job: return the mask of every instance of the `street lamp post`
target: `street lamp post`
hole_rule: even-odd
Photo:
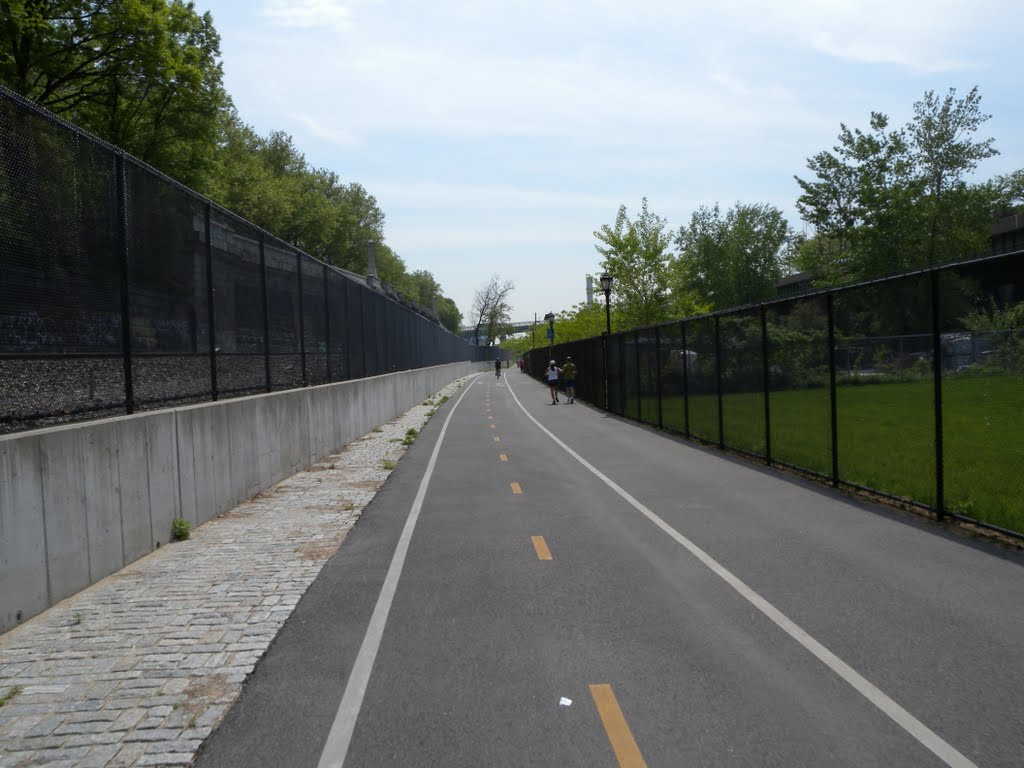
[[[610,410],[608,383],[608,345],[610,342],[610,295],[613,278],[608,272],[604,272],[600,278],[600,284],[605,296],[606,304],[606,331],[604,335],[602,349],[603,353],[605,406],[606,410]]]
[[[606,300],[606,331],[610,336],[610,294],[613,281],[613,277],[606,271],[600,278],[600,284]]]
[[[554,330],[553,325],[555,316],[553,312],[548,312],[544,318],[549,324],[548,335],[548,347],[549,351],[548,354],[550,360],[551,358],[553,341],[554,337]]]

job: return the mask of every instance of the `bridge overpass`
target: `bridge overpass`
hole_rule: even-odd
[[[539,334],[543,335],[543,320],[534,321],[529,319],[529,321],[513,322],[504,326],[507,331],[509,331],[508,335],[514,335],[529,332],[532,327],[537,326]],[[470,342],[475,341],[476,331],[476,326],[461,326],[459,334],[462,338]],[[486,328],[481,325],[481,338],[483,342],[487,340],[482,338]]]

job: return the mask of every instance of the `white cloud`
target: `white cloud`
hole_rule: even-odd
[[[351,3],[343,0],[269,0],[262,9],[262,15],[274,26],[302,29],[331,28],[343,29],[349,27],[354,15]]]
[[[972,66],[974,32],[982,32],[991,19],[990,9],[1001,4],[987,0],[966,4],[958,0],[933,0],[925,4],[903,0],[791,0],[759,6],[756,11],[745,0],[725,0],[722,10],[737,25],[736,34],[739,39],[749,40],[759,33],[786,40],[795,46],[805,46],[822,55],[855,63],[890,65],[922,73],[947,71]]]
[[[788,210],[799,192],[792,175],[806,175],[806,158],[834,143],[840,122],[863,127],[874,109],[902,122],[925,90],[981,86],[985,111],[996,115],[989,127],[1004,154],[985,167],[992,174],[1021,166],[1016,137],[1024,134],[1016,76],[1024,62],[1019,46],[992,44],[992,30],[1012,25],[1020,11],[1010,0],[935,0],[923,6],[915,0],[718,0],[715,4],[657,0],[629,4],[622,0],[515,0],[436,0],[430,4],[405,0],[258,0],[262,13],[242,12],[238,0],[203,0],[213,9],[222,35],[227,86],[244,119],[262,131],[287,129],[310,162],[365,185],[387,214],[387,240],[413,268],[432,269],[449,295],[472,298],[472,290],[497,268],[517,282],[525,306],[559,309],[558,293],[575,292],[578,276],[597,267],[591,232],[613,219],[620,203],[635,212],[642,196],[676,228],[700,205],[767,202]]]
[[[293,112],[285,116],[290,120],[304,127],[309,134],[336,146],[345,148],[349,148],[360,145],[361,141],[352,133],[335,122],[325,122],[305,113]]]

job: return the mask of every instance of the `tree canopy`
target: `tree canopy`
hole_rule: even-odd
[[[841,125],[837,144],[829,151],[821,151],[807,160],[813,179],[795,178],[802,192],[796,203],[799,213],[814,229],[814,236],[801,247],[795,262],[799,268],[812,270],[821,284],[832,284],[860,280],[913,268],[951,262],[985,253],[992,219],[1021,198],[1019,173],[981,183],[969,180],[981,161],[998,154],[992,138],[977,139],[976,134],[991,115],[982,114],[977,87],[960,98],[953,87],[942,97],[929,90],[913,107],[913,118],[904,128],[891,130],[887,116],[873,111],[868,132]]]
[[[647,325],[668,319],[670,312],[669,269],[673,256],[670,251],[671,237],[666,231],[667,220],[649,211],[648,202],[644,197],[639,216],[634,220],[630,219],[625,205],[620,206],[614,225],[603,225],[593,235],[600,241],[595,250],[602,256],[601,267],[614,276],[613,293],[621,307],[626,322],[635,326]]]
[[[679,229],[676,238],[679,255],[676,261],[677,291],[689,289],[713,308],[721,309],[773,298],[777,281],[781,278],[787,263],[791,232],[782,212],[769,205],[738,203],[723,216],[717,204],[710,208],[702,206],[692,215],[690,224]]]
[[[0,34],[9,44],[0,55],[0,82],[70,121],[112,143],[190,186],[201,187],[209,178],[218,136],[220,115],[230,102],[221,82],[220,40],[209,13],[198,14],[193,3],[179,0],[4,0]]]

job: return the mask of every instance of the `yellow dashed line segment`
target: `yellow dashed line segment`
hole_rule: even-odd
[[[544,536],[532,536],[531,539],[539,560],[552,560],[552,555],[543,537]]]
[[[500,461],[505,462],[509,461],[508,460],[508,456],[504,454],[500,454],[499,457]]]
[[[610,685],[604,684],[589,685],[591,693],[620,768],[648,768],[642,756]]]
[[[518,482],[513,482],[510,484],[513,495],[522,495],[522,490]]]

